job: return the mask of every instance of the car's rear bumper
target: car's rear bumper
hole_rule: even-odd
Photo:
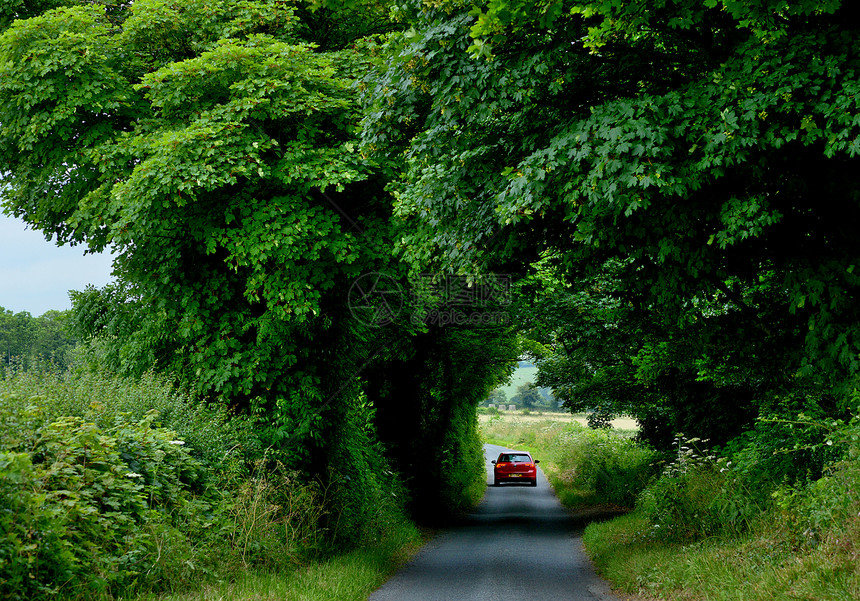
[[[536,474],[528,474],[514,475],[509,474],[505,475],[498,475],[494,476],[494,481],[496,484],[509,483],[513,483],[534,484],[536,481]]]

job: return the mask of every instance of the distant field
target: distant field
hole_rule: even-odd
[[[510,384],[500,387],[505,393],[509,401],[516,393],[518,387],[528,382],[534,382],[537,372],[537,367],[532,365],[527,367],[518,367],[512,376]]]
[[[573,415],[565,413],[532,413],[528,415],[524,415],[517,411],[512,412],[500,412],[499,416],[505,421],[525,424],[552,421],[570,422],[575,421],[583,425],[587,425],[587,420],[585,414],[579,414]],[[638,423],[633,419],[625,417],[613,419],[612,424],[613,428],[621,430],[638,430]],[[485,414],[479,416],[479,423],[486,423],[492,416]]]

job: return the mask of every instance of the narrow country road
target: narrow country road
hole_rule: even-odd
[[[371,596],[370,601],[619,601],[623,598],[612,594],[607,584],[597,576],[583,550],[580,536],[585,524],[566,511],[552,492],[542,472],[538,474],[538,487],[509,485],[488,488],[484,500],[460,525],[441,534],[424,548],[411,562]],[[485,445],[488,483],[492,482],[492,467],[490,463],[504,447]]]

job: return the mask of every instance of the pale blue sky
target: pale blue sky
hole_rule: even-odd
[[[83,255],[84,247],[59,247],[53,242],[46,241],[43,233],[29,229],[22,221],[0,214],[0,306],[15,313],[26,311],[37,317],[49,310],[63,310],[71,308],[68,290],[83,290],[89,283],[101,288],[110,281],[111,257],[108,253],[100,255]]]

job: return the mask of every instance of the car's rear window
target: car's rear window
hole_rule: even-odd
[[[502,455],[500,461],[505,462],[531,462],[531,458],[527,455],[519,454],[510,454],[506,455]]]

